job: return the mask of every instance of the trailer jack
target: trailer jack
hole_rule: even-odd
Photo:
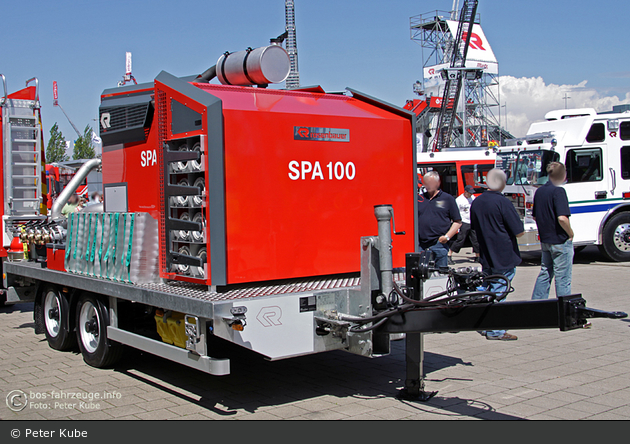
[[[406,377],[405,386],[398,394],[398,398],[408,400],[429,401],[437,392],[425,391],[423,373],[423,334],[489,330],[537,329],[557,328],[566,331],[582,328],[587,319],[599,317],[613,319],[627,318],[627,314],[623,312],[609,312],[586,307],[586,301],[581,294],[562,296],[556,299],[517,301],[504,301],[511,290],[511,283],[504,276],[486,276],[478,269],[444,269],[435,267],[434,253],[430,251],[406,254],[405,273],[405,285],[401,286],[391,278],[391,259],[381,263],[381,288],[392,289],[387,299],[396,301],[385,309],[374,313],[371,317],[360,319],[338,315],[344,320],[358,325],[350,326],[350,331],[367,323],[379,324],[373,335],[405,334]],[[386,242],[379,250],[391,254],[391,237],[382,238],[381,233],[390,234],[389,219],[380,216],[386,206],[377,206],[376,210],[379,227],[379,243]],[[431,295],[424,295],[424,285],[429,279],[440,275],[449,275],[449,283],[445,291]],[[489,284],[502,282],[504,290],[498,294],[489,290]]]

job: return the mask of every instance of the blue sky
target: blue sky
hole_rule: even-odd
[[[60,109],[52,107],[52,81],[58,80],[60,102],[80,131],[88,124],[95,126],[101,91],[116,85],[124,73],[125,51],[133,52],[133,74],[139,82],[151,81],[162,70],[181,76],[199,73],[215,63],[222,52],[265,45],[284,30],[284,0],[226,2],[222,1],[121,1],[34,0],[27,2],[4,2],[2,9],[4,43],[0,47],[0,72],[6,75],[10,92],[22,87],[26,78],[39,77],[46,143],[50,127],[57,121],[68,140],[76,136]],[[586,88],[593,88],[598,97],[618,96],[623,103],[630,90],[630,59],[625,38],[630,7],[628,2],[605,0],[587,3],[564,0],[545,1],[539,0],[518,1],[480,0],[481,23],[500,64],[500,75],[518,78],[541,76],[546,84],[577,85],[586,80]],[[422,77],[422,54],[420,46],[410,40],[409,17],[434,10],[451,10],[452,0],[411,1],[407,0],[390,1],[295,0],[301,85],[321,84],[326,90],[335,91],[351,87],[398,105],[413,97],[411,84]],[[525,102],[508,104],[508,113],[516,113]],[[564,107],[561,103],[549,103],[549,109]]]

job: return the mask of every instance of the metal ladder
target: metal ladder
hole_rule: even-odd
[[[27,81],[26,86],[32,81],[36,81],[36,100],[10,99],[6,93],[6,82],[2,76],[5,94],[2,103],[4,178],[5,215],[12,219],[24,219],[39,218],[42,201],[42,191],[41,126],[37,113],[40,107],[38,96],[38,79],[34,78]]]
[[[453,42],[450,66],[451,69],[447,69],[447,78],[438,121],[438,128],[439,134],[437,140],[437,146],[438,150],[449,147],[453,132],[453,128],[457,113],[457,108],[463,84],[463,78],[466,59],[472,33],[471,32],[474,22],[478,5],[478,0],[465,0],[459,18],[458,30]]]

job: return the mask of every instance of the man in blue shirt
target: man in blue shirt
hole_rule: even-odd
[[[542,256],[541,261],[541,269],[533,291],[532,299],[547,299],[549,296],[551,280],[555,278],[555,284],[556,296],[571,295],[572,264],[574,253],[572,240],[574,234],[570,224],[569,218],[571,214],[565,189],[559,186],[566,181],[566,170],[564,164],[557,162],[551,162],[547,168],[549,181],[537,190],[534,196],[533,216],[536,222],[541,243]]]
[[[487,179],[488,190],[475,199],[471,205],[471,228],[476,231],[480,249],[480,262],[482,266],[482,271],[487,275],[504,275],[511,282],[515,275],[516,266],[522,262],[516,239],[524,234],[524,226],[512,203],[501,194],[506,184],[506,174],[500,169],[494,168],[488,172]],[[504,330],[479,332],[490,340],[517,340],[517,336],[509,334]],[[503,283],[490,283],[490,291],[500,294],[508,290]]]
[[[426,191],[418,195],[418,231],[420,251],[427,250],[435,251],[436,257],[436,267],[448,267],[448,260],[447,256],[449,249],[448,243],[456,234],[461,226],[461,216],[454,197],[440,190],[440,178],[438,172],[430,171],[423,176],[422,181]]]

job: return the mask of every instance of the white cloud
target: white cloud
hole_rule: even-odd
[[[616,96],[606,96],[591,88],[586,88],[587,81],[585,80],[576,85],[566,85],[546,84],[542,77],[530,78],[517,78],[510,76],[500,76],[499,81],[501,105],[508,105],[501,109],[502,119],[507,108],[507,130],[518,138],[525,135],[532,122],[543,120],[546,113],[553,110],[565,108],[564,95],[570,97],[567,102],[567,108],[593,108],[599,112],[612,110],[612,106],[630,102],[630,92],[622,99]]]

